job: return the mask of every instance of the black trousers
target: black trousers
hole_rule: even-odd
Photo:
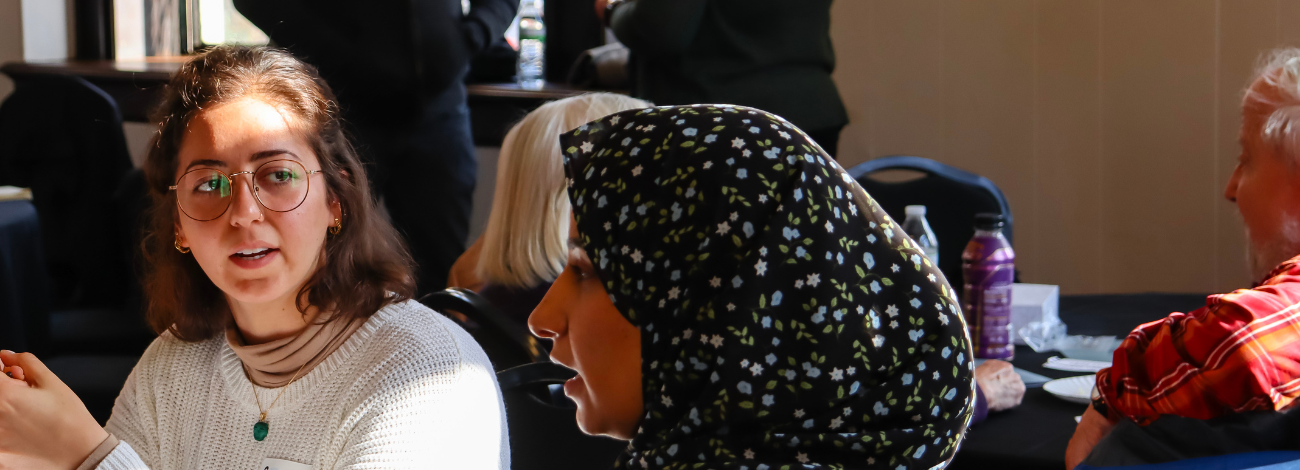
[[[358,149],[367,166],[375,196],[381,198],[393,224],[405,238],[417,264],[418,290],[421,295],[445,288],[450,268],[465,249],[477,166],[467,106],[451,112],[429,112],[408,125],[393,126],[352,124],[351,129]]]

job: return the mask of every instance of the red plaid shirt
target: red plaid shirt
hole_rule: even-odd
[[[1132,331],[1114,354],[1112,366],[1097,373],[1097,388],[1113,416],[1125,416],[1143,426],[1163,414],[1205,419],[1248,410],[1281,410],[1289,407],[1300,394],[1300,259],[1299,255],[1279,265],[1256,287],[1208,297],[1206,306],[1186,314],[1176,312],[1161,320],[1144,324]]]

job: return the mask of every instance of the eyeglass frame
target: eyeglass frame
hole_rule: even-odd
[[[315,174],[323,173],[323,170],[308,170],[301,162],[291,159],[277,159],[264,162],[252,171],[235,172],[228,175],[219,169],[211,168],[197,168],[187,171],[177,178],[174,184],[168,187],[169,192],[178,190],[180,180],[184,179],[190,173],[207,170],[214,171],[223,176],[230,184],[233,189],[235,184],[234,177],[243,174],[254,175],[264,167],[269,164],[284,161],[292,162],[302,167],[306,173],[307,188],[301,201],[292,208],[285,210],[276,210],[269,207],[260,199],[259,188],[252,176],[250,176],[250,184],[254,198],[263,209],[281,213],[294,211],[305,202],[307,196],[310,192],[310,177]],[[179,193],[177,193],[176,202],[177,208],[188,217],[199,222],[205,222],[218,219],[228,210],[233,202],[233,190],[232,195],[228,200],[226,207],[217,215],[209,219],[198,219],[186,212],[180,202]]]

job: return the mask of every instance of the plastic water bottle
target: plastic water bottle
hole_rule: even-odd
[[[543,0],[522,0],[520,7],[519,20],[519,51],[517,67],[517,81],[522,88],[534,90],[542,88],[545,82],[545,56],[546,28],[543,18],[544,4]]]
[[[975,234],[962,253],[962,268],[964,280],[962,301],[976,357],[1010,360],[1014,355],[1014,350],[1011,321],[1011,298],[1014,279],[1014,251],[1002,233],[1005,222],[1002,214],[976,214],[975,221]]]
[[[910,205],[905,207],[906,218],[902,226],[904,232],[916,242],[933,265],[937,268],[939,261],[939,245],[936,237],[925,217],[926,213],[926,205]]]

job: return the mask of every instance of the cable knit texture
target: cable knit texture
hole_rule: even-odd
[[[256,469],[267,458],[289,460],[324,469],[456,468],[461,469],[509,468],[509,442],[501,396],[490,361],[470,335],[443,316],[412,300],[382,308],[321,364],[289,386],[274,407],[268,411],[269,435],[261,443],[253,439],[253,426],[260,416],[253,391],[268,405],[281,390],[254,387],[246,377],[239,359],[221,336],[195,343],[185,343],[166,333],[152,343],[131,374],[117,400],[106,429],[123,441],[98,465],[98,469]]]

